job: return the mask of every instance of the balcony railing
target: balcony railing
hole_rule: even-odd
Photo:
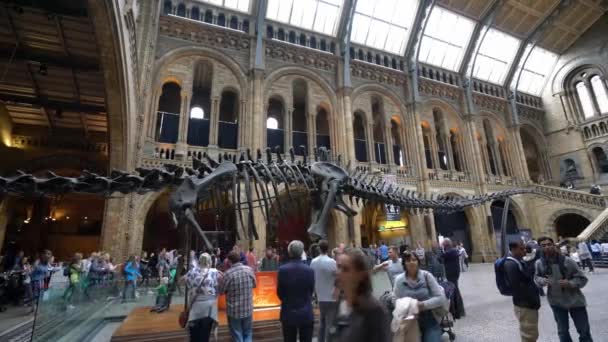
[[[105,142],[91,142],[83,138],[79,139],[74,139],[74,137],[59,137],[55,136],[51,137],[43,137],[19,135],[12,135],[11,146],[22,149],[51,148],[77,150],[87,152],[97,152],[107,154],[108,152],[108,144]]]
[[[580,191],[544,185],[535,185],[535,190],[554,199],[573,203],[579,205],[589,207],[596,209],[602,209],[606,208],[606,197],[602,195],[595,195]]]

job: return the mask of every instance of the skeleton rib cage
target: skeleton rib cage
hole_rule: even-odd
[[[59,195],[69,193],[87,193],[108,196],[118,193],[126,194],[133,193],[142,194],[161,191],[168,187],[172,189],[169,198],[169,207],[176,226],[188,224],[198,232],[208,248],[213,248],[206,235],[213,233],[203,231],[197,221],[194,212],[199,202],[211,200],[214,206],[219,207],[221,195],[229,195],[235,207],[238,220],[246,238],[250,240],[258,239],[258,233],[254,221],[254,210],[259,209],[267,222],[272,212],[283,218],[287,207],[293,203],[292,193],[296,188],[305,190],[313,205],[313,219],[308,231],[313,240],[327,237],[327,221],[333,208],[353,217],[357,212],[345,203],[346,196],[351,204],[355,202],[392,204],[403,209],[432,210],[437,213],[450,213],[519,194],[536,193],[533,189],[518,188],[487,194],[465,197],[445,196],[434,194],[428,195],[389,185],[380,177],[356,170],[347,165],[343,167],[340,156],[330,161],[328,149],[315,149],[315,160],[296,160],[293,148],[289,152],[289,160],[278,152],[273,160],[270,149],[266,149],[264,159],[262,152],[258,149],[255,160],[249,150],[238,157],[234,155],[221,154],[215,159],[204,153],[202,161],[194,158],[192,168],[166,164],[161,168],[137,168],[135,174],[114,170],[107,177],[85,171],[78,177],[64,177],[48,171],[44,177],[38,177],[18,171],[16,176],[0,177],[0,194],[35,195]],[[280,203],[279,189],[284,190],[290,203]],[[237,239],[241,239],[241,232],[235,228]]]

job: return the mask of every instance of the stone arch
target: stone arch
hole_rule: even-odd
[[[366,93],[376,94],[378,96],[389,99],[397,109],[399,113],[387,113],[387,111],[383,114],[387,117],[384,118],[386,122],[389,122],[391,116],[395,114],[399,114],[405,123],[405,111],[403,110],[405,107],[404,103],[399,95],[393,90],[384,86],[377,84],[369,83],[365,83],[353,89],[351,97],[353,103],[355,103],[358,97]],[[363,112],[369,112],[367,109]]]
[[[581,216],[588,220],[590,222],[594,221],[594,216],[583,210],[576,208],[563,208],[565,209],[560,209],[551,214],[547,219],[544,226],[547,230],[557,234],[554,224],[559,217],[568,214],[573,214]]]
[[[335,91],[331,85],[323,78],[314,72],[304,68],[292,66],[286,66],[277,69],[270,73],[263,82],[262,87],[264,94],[263,98],[268,99],[268,91],[272,88],[270,88],[273,83],[285,76],[291,76],[291,75],[304,78],[307,82],[312,81],[316,83],[325,93],[330,102],[329,113],[332,113],[337,108],[337,99],[335,95]]]
[[[444,113],[449,116],[454,118],[460,127],[462,124],[463,117],[458,108],[452,104],[444,100],[435,98],[431,98],[425,101],[424,101],[421,107],[422,112],[430,111],[434,108],[439,108]]]
[[[177,48],[166,53],[157,60],[155,64],[153,74],[155,75],[152,84],[159,84],[159,78],[163,75],[162,71],[175,62],[183,58],[191,57],[208,58],[215,62],[225,66],[234,74],[239,84],[240,90],[244,95],[248,89],[247,84],[247,78],[245,69],[229,55],[223,53],[216,49],[213,49],[200,46],[189,46],[187,47]]]

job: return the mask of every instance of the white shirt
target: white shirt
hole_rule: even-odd
[[[337,269],[336,261],[326,255],[320,255],[312,260],[310,266],[313,270],[315,275],[315,290],[319,302],[334,302],[335,300],[333,296],[335,285]]]
[[[608,254],[608,243],[602,243],[601,246],[602,253]]]
[[[601,252],[601,245],[599,243],[595,243],[591,245],[591,251],[594,252]]]

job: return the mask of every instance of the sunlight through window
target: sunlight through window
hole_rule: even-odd
[[[352,26],[351,41],[375,48],[397,54],[403,54],[408,41],[409,33],[415,15],[418,2],[415,0],[385,0],[381,1],[373,0],[358,0]]]
[[[513,62],[521,40],[495,29],[490,29],[484,39],[477,55],[473,77],[486,81],[498,84],[503,83],[510,66]]]
[[[593,104],[588,90],[583,82],[578,82],[575,86],[581,105],[585,118],[589,118],[594,116]]]
[[[278,120],[272,117],[269,117],[267,120],[267,128],[270,129],[278,129]]]
[[[608,95],[604,83],[598,75],[592,76],[590,82],[599,107],[600,113],[608,113]]]
[[[521,73],[521,77],[518,86],[518,91],[534,95],[539,96],[544,86],[546,79],[551,73],[558,58],[558,55],[539,47],[535,47],[526,62]],[[528,54],[531,45],[529,43],[520,61],[516,72],[513,77],[511,87],[515,87],[518,76],[524,62],[525,58]]]
[[[250,0],[201,0],[204,2],[210,3],[215,5],[218,6],[236,10],[243,12],[250,12]]]
[[[190,113],[190,118],[193,119],[204,119],[204,110],[200,107],[192,107]]]
[[[456,71],[460,68],[464,52],[470,39],[475,23],[471,20],[442,8],[435,6],[429,18],[422,40],[420,50],[419,61],[451,70]]]
[[[325,34],[335,36],[340,14],[340,8],[342,5],[343,0],[269,0],[266,15],[267,19],[275,20],[308,30],[311,30]]]

